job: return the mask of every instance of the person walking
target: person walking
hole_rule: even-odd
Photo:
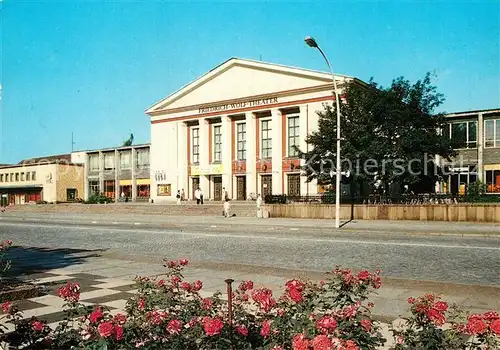
[[[200,193],[201,191],[198,187],[195,191],[194,195],[197,203],[199,206],[200,202]]]
[[[200,188],[199,190],[200,204],[203,205],[204,203],[204,195],[202,190]]]
[[[185,192],[183,188],[181,191],[181,201],[185,201],[186,200],[185,197]]]
[[[260,194],[258,194],[257,197],[256,201],[257,211],[257,218],[261,218],[263,217],[261,207],[262,203],[262,199]]]
[[[178,190],[176,195],[177,201],[177,205],[180,205],[181,203],[181,194],[180,190]]]
[[[225,201],[223,205],[223,216],[225,217],[229,217],[230,215],[229,216],[230,208],[230,203],[228,198],[226,199],[225,200]]]

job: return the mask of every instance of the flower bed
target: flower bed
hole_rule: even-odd
[[[15,330],[1,338],[13,346],[23,345],[28,349],[137,349],[292,349],[334,350],[377,349],[386,343],[371,313],[373,305],[369,300],[370,294],[381,287],[380,272],[362,271],[356,274],[349,270],[338,268],[330,272],[325,280],[318,283],[293,279],[286,283],[283,295],[278,298],[267,288],[254,288],[253,281],[243,281],[233,290],[229,279],[227,301],[218,293],[207,299],[201,296],[203,281],[186,281],[181,273],[189,262],[183,260],[166,262],[167,272],[164,279],[137,278],[138,294],[128,301],[125,312],[113,315],[101,307],[89,307],[79,303],[80,285],[68,282],[57,294],[66,302],[64,308],[68,318],[52,330],[45,322],[35,318],[23,319],[13,303],[1,304],[6,320],[14,325]],[[450,309],[447,303],[432,294],[409,300],[412,314],[402,327],[392,330],[397,341],[394,349],[482,349],[499,347],[500,321],[499,314],[493,311],[482,315],[467,315]]]

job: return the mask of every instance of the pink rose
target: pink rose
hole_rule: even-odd
[[[248,330],[244,325],[240,325],[236,327],[236,331],[240,334],[246,337],[247,335],[248,337]]]
[[[113,334],[114,328],[114,327],[113,323],[108,321],[109,322],[104,322],[98,325],[100,326],[97,327],[98,333],[99,333],[101,337],[109,337]]]
[[[101,309],[101,307],[98,307],[97,309],[92,312],[89,316],[89,319],[91,323],[97,323],[104,315]]]
[[[203,320],[203,324],[205,333],[209,336],[213,336],[219,334],[222,329],[224,326],[223,322],[220,319],[216,318],[213,319],[206,316]]]
[[[36,331],[41,332],[43,331],[45,327],[43,323],[39,321],[33,321],[32,324],[32,329]]]
[[[168,332],[172,334],[178,334],[180,333],[182,329],[182,325],[181,321],[177,320],[171,320],[168,324],[166,329],[167,329]]]

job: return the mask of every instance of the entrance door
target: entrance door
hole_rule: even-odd
[[[214,189],[214,200],[217,201],[221,201],[222,199],[222,177],[213,177]]]
[[[291,196],[300,196],[300,175],[298,174],[289,174],[288,176],[287,174],[288,186],[288,195]]]
[[[238,176],[236,177],[237,183],[237,200],[245,200],[246,198],[246,176]]]
[[[271,195],[272,193],[272,175],[262,175],[261,178],[261,189],[262,197],[264,200],[266,195]]]
[[[199,177],[193,177],[192,180],[192,198],[195,199],[195,192],[200,186],[200,181]]]

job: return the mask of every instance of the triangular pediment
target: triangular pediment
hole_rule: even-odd
[[[153,114],[163,111],[179,109],[224,101],[238,100],[256,96],[262,96],[279,92],[311,88],[331,83],[332,79],[330,73],[321,72],[243,59],[232,58],[149,108],[146,113]],[[335,78],[341,81],[351,77],[339,76]]]

